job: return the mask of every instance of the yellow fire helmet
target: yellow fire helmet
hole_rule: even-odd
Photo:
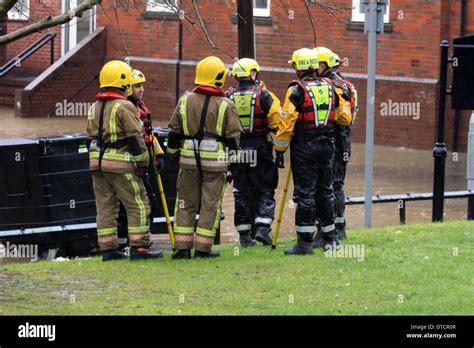
[[[319,67],[318,55],[316,51],[308,48],[302,48],[293,52],[291,59],[287,62],[291,65],[298,71],[313,70]]]
[[[146,82],[146,79],[144,74],[140,71],[136,69],[132,69],[131,78],[131,87],[138,84]],[[130,88],[128,94],[129,96],[133,95],[133,90],[134,89]]]
[[[260,70],[260,68],[258,64],[254,59],[248,58],[242,58],[235,62],[232,68],[232,75],[239,78],[242,77],[248,77],[251,75],[251,71],[255,69],[258,73]]]
[[[335,55],[334,52],[329,49],[325,47],[317,47],[315,49],[318,55],[318,58],[319,62],[325,62],[329,68],[331,68],[336,65]]]
[[[125,90],[130,87],[131,79],[131,67],[123,61],[117,60],[112,60],[105,64],[102,68],[99,76],[100,88],[113,87]]]
[[[335,62],[333,66],[336,67],[340,66],[341,60],[340,62],[340,58],[335,52],[334,54]]]
[[[219,88],[224,86],[226,75],[228,70],[226,66],[220,58],[213,56],[209,56],[197,63],[196,72],[195,84],[205,86],[210,86]]]

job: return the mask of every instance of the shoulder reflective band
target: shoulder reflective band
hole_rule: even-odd
[[[180,101],[179,110],[180,115],[181,113],[182,119],[182,123],[183,131],[184,135],[189,136],[189,132],[187,124],[187,100],[187,96],[183,96]]]
[[[321,84],[306,84],[305,86],[311,98],[315,112],[317,115],[317,126],[326,126],[329,119],[332,106],[332,88],[330,84],[326,82],[322,82]],[[327,106],[328,107],[322,107],[320,106]],[[315,124],[316,122],[316,116],[315,118]]]
[[[116,115],[117,111],[121,104],[119,103],[115,103],[112,110],[110,117],[109,124],[110,132],[111,136],[110,137],[110,142],[116,142],[117,140],[116,121]]]
[[[354,103],[355,101],[354,109],[352,113],[352,117],[351,124],[352,126],[355,122],[356,117],[358,110],[358,94],[356,89],[353,84],[352,86],[351,84],[351,88],[354,98]]]

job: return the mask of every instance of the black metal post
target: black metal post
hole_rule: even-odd
[[[255,59],[254,27],[253,10],[253,2],[248,0],[238,0],[237,9],[238,13],[237,17],[238,21],[238,54],[239,58],[251,58]]]
[[[54,36],[51,40],[50,58],[50,65],[53,65],[54,61],[54,39],[55,41]]]
[[[399,210],[400,224],[404,225],[405,223],[406,225],[406,209],[405,204],[406,206],[406,201],[402,200],[400,200],[398,204],[399,204]]]
[[[455,110],[454,118],[453,137],[453,144],[452,151],[457,153],[458,149],[458,142],[460,124],[460,120],[461,114],[460,110]],[[461,0],[460,23],[460,37],[464,37],[465,35],[466,20],[467,6],[467,0]]]
[[[468,207],[467,220],[474,220],[474,197],[472,196],[471,195],[468,199]]]
[[[183,27],[182,20],[180,20],[179,23],[179,31],[178,52],[178,59],[176,69],[176,75],[175,82],[176,80],[175,99],[175,104],[177,104],[179,100],[180,96],[180,65],[182,60],[183,32]]]
[[[445,40],[441,41],[440,68],[439,91],[438,109],[437,130],[437,140],[433,151],[434,161],[433,197],[432,220],[434,222],[439,222],[443,221],[444,201],[445,173],[445,160],[447,155],[446,146],[444,142],[445,109],[447,91],[446,90],[448,55],[449,43]]]

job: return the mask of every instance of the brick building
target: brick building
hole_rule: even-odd
[[[103,0],[102,5],[73,23],[53,29],[57,34],[55,49],[56,64],[48,68],[51,50],[46,46],[24,63],[21,69],[42,74],[24,90],[18,89],[15,96],[15,112],[20,117],[49,115],[57,100],[89,101],[97,91],[97,70],[104,61],[113,58],[128,59],[132,66],[144,71],[147,77],[146,100],[157,119],[166,121],[174,108],[177,95],[193,88],[194,69],[197,62],[207,55],[218,55],[229,65],[237,55],[236,0],[195,0],[200,16],[206,25],[209,41],[199,22],[199,18],[191,0],[178,0],[184,17],[181,21],[177,10],[171,10],[159,0],[114,1]],[[433,147],[436,118],[439,65],[439,44],[441,40],[459,37],[461,22],[461,0],[427,1],[391,0],[385,18],[385,34],[378,35],[375,121],[376,128],[375,143],[429,149]],[[309,13],[303,0],[257,0],[254,6],[257,59],[262,67],[261,77],[279,97],[283,98],[287,84],[295,75],[286,63],[294,50],[303,47],[325,46],[335,50],[344,60],[343,72],[358,87],[360,98],[360,116],[353,132],[355,141],[364,142],[365,126],[367,36],[363,32],[363,16],[360,12],[360,0],[320,0],[321,4],[334,8],[330,16],[322,6],[308,1]],[[29,9],[28,16],[36,20],[51,14],[56,14],[82,0],[22,0]],[[11,58],[44,33],[39,33],[6,46],[6,58]],[[419,112],[408,116],[390,116],[386,109],[398,103],[412,103],[407,105],[419,108]],[[461,112],[458,150],[465,152],[469,112]],[[467,0],[465,35],[474,35],[474,2]],[[447,110],[446,139],[449,149],[452,145],[454,112]],[[8,21],[7,28],[9,32],[32,21],[16,18]],[[167,0],[174,5],[176,0]],[[234,82],[229,78],[228,86]],[[213,49],[210,42],[218,48]]]

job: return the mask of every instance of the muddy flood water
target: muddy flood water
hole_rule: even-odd
[[[432,149],[416,150],[376,145],[373,189],[375,194],[381,195],[426,192],[432,192],[433,168]],[[14,117],[12,108],[2,107],[0,111],[0,139],[42,136],[84,132],[87,120],[83,117],[66,117],[22,119]],[[352,148],[352,156],[348,166],[345,188],[346,196],[364,196],[364,144],[355,143]],[[467,185],[466,176],[466,154],[459,154],[457,159],[449,152],[446,162],[446,191],[466,190]],[[234,228],[233,223],[234,206],[231,186],[227,186],[223,207],[226,218],[222,222],[222,242],[232,242],[238,240],[238,235]],[[373,226],[398,225],[399,217],[397,203],[373,204]],[[431,202],[427,201],[407,203],[406,220],[407,224],[426,222],[431,221]],[[445,200],[445,220],[466,219],[467,209],[467,200],[463,199]],[[281,236],[295,236],[294,218],[295,208],[287,202],[292,197],[293,188],[291,183],[286,206],[284,212]],[[364,226],[364,210],[363,205],[346,207],[346,219],[350,234],[350,228]],[[283,182],[287,169],[280,169],[280,180],[276,195],[277,209],[280,204]],[[166,126],[166,122],[154,122],[158,126]],[[286,157],[286,163],[290,162],[287,152]]]

